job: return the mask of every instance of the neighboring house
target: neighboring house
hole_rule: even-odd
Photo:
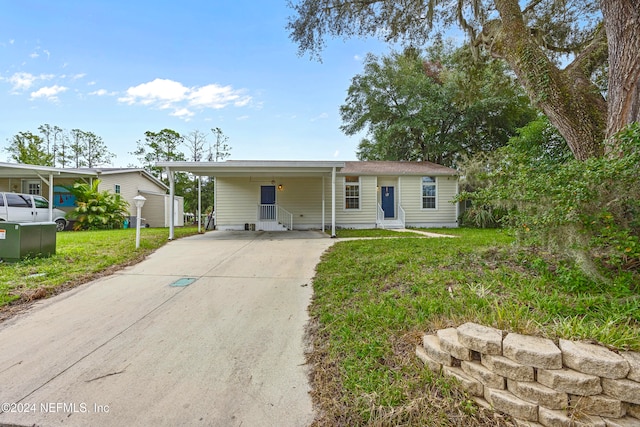
[[[354,161],[350,162],[320,161],[228,161],[219,163],[163,162],[157,164],[172,174],[179,171],[215,177],[215,204],[216,224],[218,229],[233,230],[248,229],[265,230],[322,229],[330,227],[356,228],[457,227],[458,204],[452,202],[458,191],[458,171],[429,162]]]
[[[129,215],[133,217],[137,214],[133,198],[139,194],[147,199],[142,209],[142,216],[145,223],[152,227],[170,227],[170,203],[171,199],[167,193],[168,187],[143,169],[121,168],[82,168],[74,169],[7,163],[0,162],[0,191],[7,191],[42,195],[53,202],[51,207],[56,207],[69,212],[75,205],[75,201],[70,193],[63,187],[72,185],[78,180],[90,182],[94,179],[100,179],[99,190],[119,194],[130,204]],[[184,201],[182,197],[176,196],[174,203],[174,226],[180,226],[184,225],[183,215]]]

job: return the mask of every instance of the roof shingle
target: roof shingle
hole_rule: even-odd
[[[339,175],[442,175],[451,176],[460,175],[457,170],[430,162],[382,161],[347,161],[344,168],[339,171]]]

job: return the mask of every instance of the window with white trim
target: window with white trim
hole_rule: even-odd
[[[436,198],[437,194],[436,179],[435,177],[425,176],[427,177],[422,177],[422,209],[436,209]]]
[[[345,197],[345,209],[360,209],[360,178],[357,176],[345,176],[345,187],[344,191]]]
[[[115,194],[120,194],[121,192],[121,188],[119,184],[115,184],[114,186],[114,190]]]

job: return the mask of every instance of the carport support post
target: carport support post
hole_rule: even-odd
[[[168,167],[166,167],[166,171],[168,176],[169,181],[170,197],[170,207],[169,212],[170,216],[169,223],[169,240],[174,240],[174,215],[175,193],[174,174],[172,170]]]
[[[321,218],[322,224],[322,229],[321,227],[323,234],[326,230],[325,229],[325,177],[323,174],[322,179],[322,214]]]
[[[201,177],[199,174],[198,179],[198,204],[197,215],[198,233],[201,233]]]
[[[49,199],[48,197],[49,203],[49,207],[48,211],[49,215],[48,221],[51,222],[53,221],[53,206],[54,202],[53,197],[53,175],[51,172],[49,175],[49,183],[48,181],[49,189]]]
[[[332,211],[332,220],[331,237],[334,238],[336,237],[335,222],[335,213],[336,191],[336,167],[332,167],[332,201],[331,205]]]

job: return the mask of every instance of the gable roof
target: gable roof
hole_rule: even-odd
[[[96,168],[80,168],[77,170],[84,171],[88,171],[92,172],[95,176],[99,177],[102,175],[113,175],[129,173],[138,173],[143,177],[156,184],[156,185],[164,190],[169,190],[169,187],[146,170],[141,168],[109,168],[111,167],[103,168],[98,167]]]
[[[345,163],[345,167],[338,171],[340,175],[411,175],[418,175],[422,176],[433,175],[455,176],[460,174],[457,170],[427,161],[421,162],[397,161],[349,161]]]

